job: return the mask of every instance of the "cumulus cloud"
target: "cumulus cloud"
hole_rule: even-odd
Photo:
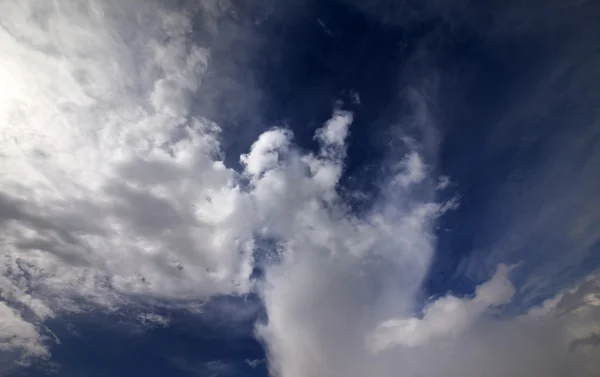
[[[502,306],[510,302],[515,291],[507,267],[499,266],[495,275],[478,287],[471,298],[445,295],[420,308],[423,282],[429,271],[435,248],[435,219],[457,206],[457,201],[437,202],[436,191],[449,187],[449,177],[434,178],[431,162],[437,138],[424,97],[411,91],[418,125],[426,142],[405,139],[405,151],[381,178],[373,205],[355,212],[339,192],[354,114],[338,108],[313,136],[319,146],[312,153],[295,146],[292,132],[282,127],[263,132],[240,157],[241,172],[224,163],[220,125],[196,111],[193,100],[205,90],[212,63],[212,47],[193,39],[192,17],[202,15],[208,34],[219,33],[217,19],[227,6],[210,1],[178,11],[150,2],[12,2],[1,3],[0,62],[0,128],[0,235],[2,254],[0,265],[0,350],[24,357],[49,357],[48,342],[43,325],[48,318],[59,318],[65,311],[108,310],[145,300],[202,301],[217,295],[259,292],[269,319],[255,329],[267,350],[270,373],[282,377],[393,375],[422,376],[562,376],[568,372],[593,375],[598,332],[597,282],[593,279],[516,318],[503,316]],[[258,240],[272,240],[274,258],[264,261],[264,280],[252,280]],[[174,362],[184,370],[206,374],[231,374],[231,367],[217,360],[199,366],[177,358]],[[168,326],[168,318],[147,310],[136,319],[145,327]]]
[[[323,258],[307,266],[296,267],[284,272],[292,282],[279,277],[267,291],[267,306],[270,316],[268,325],[258,329],[269,349],[271,373],[278,376],[367,375],[394,376],[478,376],[483,374],[491,376],[596,376],[598,369],[598,350],[596,342],[600,312],[596,303],[598,292],[597,277],[574,288],[570,293],[566,292],[518,317],[504,315],[501,307],[509,302],[515,290],[509,279],[508,268],[501,266],[490,280],[477,287],[473,297],[457,297],[450,295],[432,300],[419,316],[406,310],[404,316],[376,323],[373,302],[368,302],[369,294],[364,294],[366,282],[355,275],[355,265],[348,269],[347,264],[331,263],[329,258]],[[570,295],[580,296],[573,301]]]
[[[508,269],[504,266],[500,266],[494,276],[487,282],[476,288],[475,298],[469,299],[463,299],[451,296],[447,296],[436,300],[426,307],[422,318],[391,319],[382,323],[376,328],[368,339],[368,345],[372,352],[378,352],[399,345],[410,347],[416,347],[438,339],[462,332],[474,319],[492,307],[506,304],[514,293],[514,289],[507,276]]]
[[[324,144],[339,145],[343,145],[348,133],[348,127],[352,122],[352,114],[347,112],[336,111],[325,127],[320,130],[315,136]]]
[[[358,213],[350,211],[335,193],[335,184],[327,185],[329,191],[311,191],[323,196],[322,205],[314,204],[303,196],[299,206],[281,218],[287,219],[286,227],[279,227],[281,263],[269,267],[261,290],[269,322],[257,326],[257,333],[268,349],[270,373],[277,376],[368,375],[389,375],[378,368],[366,345],[366,338],[381,322],[397,315],[410,315],[420,293],[420,285],[427,274],[435,243],[433,224],[436,218],[449,208],[447,204],[434,201],[432,195],[423,194],[434,191],[427,177],[428,169],[421,154],[409,146],[409,152],[397,163],[392,165],[389,177],[383,178],[377,199],[369,211]],[[316,135],[326,135],[337,128],[335,117]],[[327,150],[337,138],[321,136],[322,150]],[[290,164],[284,172],[276,171],[278,175],[288,174],[297,163]],[[338,161],[331,160],[324,163],[340,169]],[[318,183],[315,176],[304,185]],[[331,183],[340,178],[337,173]],[[330,156],[321,151],[320,156]],[[313,157],[303,159],[310,162]],[[342,150],[337,155],[345,155]]]
[[[146,298],[166,300],[203,300],[218,294],[242,294],[251,291],[255,236],[274,238],[284,264],[306,252],[318,259],[329,255],[356,267],[365,262],[368,275],[374,275],[383,260],[407,271],[396,277],[394,267],[378,282],[385,291],[401,287],[411,292],[417,289],[414,277],[424,275],[432,250],[429,235],[420,232],[442,207],[434,203],[416,204],[402,200],[360,216],[351,214],[336,190],[343,171],[346,143],[353,114],[339,110],[314,134],[320,149],[313,154],[294,147],[292,131],[279,128],[262,133],[240,159],[244,170],[238,173],[223,163],[219,125],[193,112],[192,95],[203,90],[202,81],[210,66],[210,46],[197,45],[191,37],[190,12],[208,12],[202,6],[183,13],[143,2],[131,5],[85,2],[61,4],[3,3],[3,13],[14,16],[2,19],[3,71],[2,126],[2,237],[5,254],[2,263],[3,299],[23,313],[31,312],[32,321],[42,321],[66,311],[81,311],[96,307],[111,309]],[[396,169],[398,180],[390,180],[382,196],[399,198],[423,177],[422,165],[417,154],[412,154]],[[31,344],[38,328],[31,324],[20,345]],[[148,314],[138,318],[144,324],[162,323],[161,319]],[[6,315],[14,322],[23,316],[7,306]],[[399,244],[406,253],[395,253]]]

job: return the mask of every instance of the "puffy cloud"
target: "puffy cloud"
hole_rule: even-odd
[[[245,165],[245,169],[251,176],[258,176],[266,170],[271,169],[277,166],[279,162],[279,154],[284,152],[288,149],[291,135],[287,130],[276,129],[271,131],[261,134],[256,142],[252,145],[250,153],[241,156],[240,160]]]
[[[331,119],[327,122],[326,126],[319,131],[315,136],[323,143],[333,145],[343,145],[348,133],[348,127],[352,122],[353,118],[351,113],[339,111],[336,111]]]
[[[0,199],[4,258],[2,262],[2,292],[12,316],[32,325],[19,345],[29,344],[38,329],[31,323],[57,316],[65,310],[78,311],[90,309],[92,305],[110,309],[144,298],[202,300],[218,294],[242,294],[251,291],[255,235],[275,240],[284,261],[271,275],[305,253],[311,258],[338,257],[348,268],[366,263],[366,273],[373,276],[384,259],[401,268],[407,260],[406,276],[393,276],[394,267],[376,282],[388,291],[425,273],[432,251],[429,236],[418,232],[437,213],[440,205],[399,202],[397,207],[382,207],[360,216],[351,214],[337,193],[352,114],[338,109],[315,135],[320,147],[317,153],[305,153],[294,147],[290,130],[274,129],[263,133],[240,159],[244,170],[239,173],[224,164],[220,144],[220,126],[194,112],[191,105],[193,93],[203,91],[202,80],[210,66],[210,46],[198,46],[191,37],[190,15],[141,2],[133,5],[75,2],[57,6],[23,2],[3,4],[3,11],[14,16],[5,20],[0,36],[6,47],[2,53],[5,91],[2,98],[1,181],[4,191]],[[399,176],[413,176],[397,188],[400,193],[421,178],[421,164],[408,163],[397,169]],[[141,324],[161,322],[160,318],[143,314]],[[384,195],[400,197],[395,189]],[[399,244],[406,253],[395,253]],[[414,154],[407,161],[421,161]],[[415,283],[405,289],[415,291]]]
[[[347,260],[313,255],[309,258],[296,258],[294,267],[288,266],[271,275],[271,283],[266,291],[266,303],[269,315],[269,324],[257,330],[268,347],[271,373],[278,376],[367,375],[392,376],[478,376],[483,374],[491,376],[563,376],[568,375],[595,376],[599,367],[597,356],[599,351],[596,342],[600,317],[597,304],[598,278],[593,278],[518,317],[508,315],[502,309],[510,300],[515,290],[509,279],[509,269],[501,265],[490,280],[480,285],[472,297],[445,296],[434,300],[417,316],[409,309],[396,319],[377,320],[377,308],[380,303],[368,286],[374,280],[360,278],[364,272]],[[394,300],[407,299],[399,291]],[[402,313],[399,308],[378,317],[383,318],[391,312]]]
[[[261,290],[269,317],[269,324],[261,330],[271,352],[282,357],[270,359],[283,372],[295,368],[287,353],[294,349],[327,348],[327,343],[316,344],[314,336],[330,332],[329,343],[345,339],[356,343],[355,352],[363,352],[364,333],[396,313],[408,313],[434,250],[431,223],[444,209],[444,204],[412,199],[409,194],[424,181],[428,170],[416,149],[392,169],[392,178],[385,180],[377,205],[365,213],[353,214],[337,193],[352,114],[338,109],[315,135],[320,147],[316,153],[304,153],[293,146],[292,132],[278,128],[263,133],[241,158],[244,172],[237,173],[222,162],[219,125],[192,112],[192,94],[203,90],[202,80],[210,66],[210,46],[197,46],[189,36],[189,17],[140,3],[133,6],[74,2],[61,8],[26,3],[4,5],[15,17],[0,36],[7,47],[2,58],[5,66],[3,102],[2,176],[3,240],[7,252],[3,272],[11,291],[41,319],[64,310],[82,310],[80,300],[111,309],[138,297],[202,300],[217,294],[242,293],[250,291],[255,235],[275,240],[281,262],[267,267],[267,277]],[[348,328],[335,322],[338,309],[354,310],[356,304],[367,306],[359,320],[348,315],[348,323],[356,323],[355,332],[342,335]],[[289,323],[299,329],[310,328],[297,339],[279,341]],[[326,353],[324,363],[335,365],[343,355]],[[326,311],[312,313],[304,307],[305,299]],[[313,287],[302,297],[290,302],[303,286]],[[139,321],[152,324],[156,318],[144,315]],[[339,296],[343,287],[356,288]]]
[[[428,164],[437,140],[423,96],[412,93],[417,109],[415,119],[427,140],[422,147],[413,139],[382,181],[373,206],[361,212],[353,211],[338,191],[353,114],[338,109],[315,135],[319,151],[304,152],[294,146],[292,132],[279,127],[262,133],[241,158],[241,173],[224,163],[219,125],[195,112],[194,96],[202,92],[211,66],[211,46],[197,45],[190,19],[199,12],[206,21],[207,34],[219,33],[216,18],[223,8],[209,1],[180,13],[146,1],[45,3],[17,1],[1,3],[0,54],[0,83],[4,89],[0,95],[0,237],[4,254],[0,266],[0,350],[26,356],[48,357],[42,321],[68,311],[80,311],[95,307],[110,309],[142,299],[203,300],[219,294],[244,294],[256,289],[263,301],[269,321],[256,328],[267,349],[270,372],[282,377],[338,375],[555,376],[577,373],[591,375],[597,368],[593,357],[598,337],[597,283],[592,280],[519,317],[506,317],[497,309],[511,300],[514,290],[504,266],[469,298],[448,295],[430,302],[420,313],[421,286],[428,273],[435,247],[434,221],[458,203],[435,201],[435,190],[448,187],[449,177],[436,181]],[[275,258],[264,263],[265,278],[255,286],[251,278],[258,239],[272,240]],[[198,366],[183,361],[180,368],[205,374],[232,371],[218,361]],[[136,319],[144,326],[167,325],[169,319],[147,311]]]
[[[504,266],[500,266],[494,276],[487,282],[477,287],[475,297],[471,299],[463,299],[451,296],[447,296],[436,300],[426,307],[422,318],[392,319],[381,323],[374,331],[368,339],[369,347],[375,353],[399,345],[411,347],[419,346],[443,337],[462,332],[477,317],[492,307],[508,303],[512,297],[515,290],[507,277],[508,269]]]
[[[434,220],[446,209],[446,203],[438,203],[427,199],[426,167],[417,151],[411,150],[401,162],[392,167],[391,177],[383,180],[378,199],[369,211],[358,213],[351,212],[339,197],[327,195],[328,191],[309,191],[323,196],[321,203],[308,200],[305,195],[293,195],[301,198],[287,214],[276,218],[287,218],[286,227],[276,224],[280,243],[281,263],[269,267],[261,290],[269,322],[257,326],[257,334],[265,343],[269,356],[269,366],[273,375],[287,377],[333,375],[384,375],[366,346],[366,336],[383,321],[397,314],[407,315],[411,313],[431,260],[435,240],[432,229]],[[285,192],[311,186],[319,182],[313,174],[312,179],[286,188]],[[288,169],[273,172],[279,175],[289,174],[294,164],[290,163]],[[316,135],[323,135],[331,125],[331,121]],[[338,167],[341,162],[332,160],[325,163]],[[259,180],[256,192],[261,189]],[[277,197],[270,193],[267,198]]]

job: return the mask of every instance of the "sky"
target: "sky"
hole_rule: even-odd
[[[177,0],[0,0],[0,319],[0,377],[64,376],[349,377],[551,377],[600,375],[600,58],[600,3],[588,0],[517,0],[513,1],[433,0]]]

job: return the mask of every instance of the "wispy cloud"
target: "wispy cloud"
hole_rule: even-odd
[[[214,377],[223,377],[231,375],[236,372],[235,366],[220,360],[214,360],[206,362],[200,362],[190,361],[184,358],[179,357],[170,358],[171,363],[181,370],[201,376]]]

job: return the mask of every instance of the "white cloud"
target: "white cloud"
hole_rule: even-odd
[[[426,307],[422,316],[411,316],[411,310],[396,308],[397,313],[405,313],[404,319],[377,321],[377,309],[382,301],[368,289],[373,280],[359,277],[365,273],[348,261],[313,254],[310,261],[307,257],[295,259],[293,267],[285,266],[271,276],[271,283],[266,290],[266,303],[269,316],[269,324],[259,328],[258,333],[268,345],[271,374],[285,377],[336,375],[420,376],[562,376],[566,375],[595,376],[599,367],[596,341],[600,312],[593,303],[598,293],[597,278],[594,287],[584,284],[574,290],[577,297],[573,302],[564,294],[544,305],[518,317],[508,317],[495,309],[510,301],[514,289],[508,278],[508,269],[502,266],[490,280],[480,285],[472,299],[448,296],[437,299]],[[396,300],[407,299],[398,291]]]
[[[0,351],[5,352],[11,352],[15,353],[20,352],[20,357],[26,358],[31,357],[49,357],[49,352],[47,348],[43,343],[42,338],[35,325],[25,320],[16,310],[11,308],[4,303],[0,301]]]
[[[361,214],[349,213],[343,202],[334,196],[327,196],[327,191],[309,191],[323,196],[322,204],[308,200],[300,189],[318,183],[318,179],[306,180],[304,186],[297,183],[286,186],[284,192],[296,191],[290,198],[299,198],[293,202],[277,199],[272,192],[265,196],[276,202],[292,203],[287,214],[277,215],[277,219],[286,219],[286,227],[279,225],[277,233],[282,241],[282,263],[268,268],[262,293],[268,317],[268,323],[258,326],[257,333],[267,346],[272,374],[286,377],[336,375],[380,375],[365,345],[366,335],[382,321],[399,313],[410,314],[422,280],[426,275],[433,252],[434,242],[431,224],[445,204],[414,198],[412,194],[415,185],[423,183],[427,169],[417,151],[411,151],[395,168],[391,178],[382,186],[379,199],[371,211]],[[288,168],[278,170],[277,175],[290,174],[295,164],[289,163]],[[339,167],[340,161],[331,160],[326,162]],[[255,192],[260,193],[262,188],[258,184]],[[327,187],[334,190],[335,182]]]
[[[423,156],[431,153],[413,140],[406,155],[395,165],[380,190],[378,199],[369,212],[360,214],[349,213],[337,197],[311,206],[304,195],[292,169],[296,164],[285,162],[266,174],[258,181],[255,193],[261,192],[260,182],[269,182],[264,197],[275,203],[287,203],[275,218],[287,220],[272,225],[281,239],[281,263],[268,268],[261,291],[269,322],[257,326],[257,334],[267,347],[270,374],[281,377],[334,376],[480,376],[559,376],[570,375],[593,376],[598,370],[594,345],[599,313],[589,305],[594,299],[576,300],[583,309],[583,317],[563,317],[558,310],[548,310],[542,318],[533,316],[535,310],[522,316],[510,316],[503,305],[509,304],[516,290],[509,277],[510,268],[500,265],[495,275],[476,288],[473,297],[446,296],[431,301],[418,316],[421,299],[421,285],[428,273],[435,245],[433,226],[435,219],[446,211],[458,207],[457,200],[440,203],[432,202],[438,182],[430,177],[431,171]],[[567,335],[580,328],[577,337]]]
[[[326,145],[336,145],[340,146],[344,144],[348,133],[348,128],[353,120],[352,113],[340,111],[335,111],[334,115],[320,131],[316,133],[316,138]]]
[[[256,329],[268,349],[271,372],[279,377],[428,375],[463,376],[558,376],[570,372],[593,373],[594,334],[598,334],[597,286],[589,283],[519,318],[495,318],[493,308],[508,302],[514,291],[504,267],[492,279],[478,287],[473,298],[446,296],[431,302],[420,317],[414,315],[435,249],[434,220],[456,204],[433,202],[434,191],[449,185],[446,177],[436,185],[426,160],[436,140],[435,132],[423,132],[430,141],[423,152],[415,142],[383,181],[374,206],[363,213],[353,213],[338,192],[353,114],[339,110],[315,134],[320,151],[306,154],[294,147],[292,132],[279,128],[262,133],[240,160],[244,169],[240,174],[223,163],[219,125],[193,112],[194,95],[207,89],[202,84],[211,63],[211,46],[198,46],[190,36],[192,12],[203,12],[210,33],[218,33],[216,2],[205,3],[189,12],[173,12],[144,1],[124,2],[73,1],[68,3],[15,1],[1,3],[0,56],[0,165],[0,238],[4,252],[0,267],[0,349],[26,356],[48,357],[40,323],[68,311],[83,310],[80,303],[113,309],[135,297],[174,300],[203,300],[218,294],[245,294],[254,288],[250,279],[256,233],[276,241],[278,262],[265,266],[267,276],[258,288],[270,320]],[[144,325],[166,325],[167,318],[146,312],[137,319]],[[219,362],[200,366],[184,364],[184,369],[219,372],[225,367]],[[424,130],[431,119],[425,105],[419,103],[416,120]]]
[[[245,166],[248,173],[253,176],[258,176],[266,170],[276,167],[279,163],[280,153],[285,153],[289,146],[291,136],[288,130],[276,129],[264,133],[260,135],[257,141],[253,144],[249,153],[241,156],[240,160]]]
[[[405,188],[413,184],[421,182],[427,176],[426,167],[422,160],[421,156],[417,152],[413,152],[409,154],[398,164],[401,171],[399,175],[395,177],[396,182]]]
[[[203,299],[218,293],[248,292],[252,264],[252,207],[249,197],[238,188],[235,173],[220,161],[219,126],[191,112],[191,96],[200,89],[209,61],[209,46],[198,46],[190,37],[193,12],[213,13],[206,7],[173,12],[153,2],[97,2],[93,1],[49,2],[10,1],[0,4],[0,41],[2,45],[0,83],[4,89],[0,97],[0,184],[4,189],[0,199],[3,249],[1,295],[8,305],[19,305],[39,321],[65,310],[81,310],[78,299],[110,309],[128,300],[126,295],[137,294],[170,299],[189,298]],[[1,339],[2,343],[34,353],[38,329],[16,311],[3,306],[3,316],[24,329]]]
[[[276,239],[286,255],[330,254],[355,267],[367,261],[373,270],[382,254],[397,267],[409,262],[408,276],[396,277],[390,271],[380,283],[388,291],[425,273],[431,250],[429,236],[418,233],[439,207],[435,204],[413,205],[407,202],[357,217],[348,212],[336,191],[342,173],[345,144],[353,114],[338,110],[315,135],[321,147],[317,154],[303,154],[292,145],[292,133],[279,128],[261,134],[241,160],[245,169],[240,175],[221,161],[219,125],[192,113],[191,95],[202,90],[202,79],[210,62],[210,46],[198,46],[186,35],[190,30],[189,17],[140,2],[134,5],[76,2],[57,7],[21,2],[3,4],[3,12],[13,15],[2,30],[2,85],[9,89],[2,94],[2,162],[0,166],[2,239],[6,252],[2,271],[5,296],[31,310],[40,321],[66,310],[82,311],[81,300],[110,310],[130,301],[131,295],[172,300],[205,299],[216,294],[243,293],[250,291],[255,232]],[[243,189],[239,182],[248,179],[250,185]],[[406,290],[415,291],[416,285],[408,284]]]
[[[47,306],[42,300],[33,297],[4,275],[10,274],[6,269],[9,265],[2,265],[0,268],[3,276],[0,276],[0,298],[8,302],[14,302],[24,306],[29,310],[38,318],[42,320],[50,317],[54,317],[55,314],[52,309]],[[10,273],[14,277],[18,279],[25,279],[21,270],[20,273]]]
[[[472,299],[463,299],[451,296],[447,296],[437,299],[426,307],[422,318],[404,318],[387,320],[379,325],[367,339],[368,345],[373,352],[378,352],[399,345],[411,347],[420,346],[444,337],[462,332],[479,316],[492,307],[508,303],[512,297],[515,290],[508,278],[509,269],[501,265],[494,276],[487,282],[477,287],[475,295]]]

